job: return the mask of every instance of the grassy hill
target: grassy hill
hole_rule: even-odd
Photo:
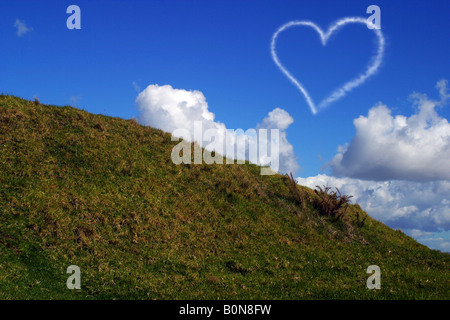
[[[339,220],[322,215],[315,204],[318,198],[311,189],[297,187],[302,199],[290,187],[288,177],[280,175],[261,176],[259,167],[252,165],[174,165],[171,161],[171,150],[175,144],[167,133],[139,125],[134,121],[92,114],[70,107],[46,106],[14,97],[2,95],[0,103],[0,299],[334,299],[448,299],[450,295],[450,255],[429,249],[399,231],[394,230],[369,217],[361,224],[364,214],[357,204],[350,206],[345,216]],[[72,290],[66,288],[68,265],[77,265],[81,268],[82,290]],[[368,290],[366,268],[374,264],[381,267],[381,290]]]

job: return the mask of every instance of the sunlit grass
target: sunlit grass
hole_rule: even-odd
[[[279,175],[261,176],[259,167],[252,165],[174,165],[170,159],[174,144],[166,132],[138,125],[135,121],[90,114],[70,107],[47,106],[9,96],[0,97],[0,299],[343,299],[446,299],[450,297],[449,268],[450,256],[427,248],[400,232],[391,229],[368,217],[361,226],[356,219],[366,216],[357,205],[350,205],[344,219],[337,220],[318,214],[313,203],[315,193],[307,188],[299,187],[306,200],[301,205],[293,193],[287,177]],[[373,291],[366,289],[366,268],[373,263],[381,267],[382,290]],[[79,265],[82,275],[82,289],[73,291],[66,288],[66,268],[71,264]]]

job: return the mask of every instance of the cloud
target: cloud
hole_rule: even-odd
[[[133,81],[132,84],[134,88],[137,92],[140,92],[141,90],[141,88],[137,82]]]
[[[281,130],[286,130],[294,121],[294,120],[289,114],[289,113],[282,109],[278,108],[277,108],[270,112],[269,111],[268,117],[264,118],[261,125],[262,127],[270,129],[271,128],[277,128]]]
[[[450,181],[441,181],[415,182],[398,180],[382,181],[372,181],[349,178],[338,178],[321,174],[316,176],[305,178],[296,178],[299,184],[313,188],[317,185],[327,185],[338,188],[345,194],[353,195],[352,201],[359,204],[370,216],[383,222],[393,228],[397,228],[413,230],[415,236],[419,236],[418,232],[431,232],[446,231],[450,230]]]
[[[219,153],[229,158],[248,159],[248,149],[243,153],[238,153],[235,158],[234,147],[232,152],[224,146],[236,145],[238,138],[244,138],[248,145],[258,144],[258,140],[263,141],[273,141],[273,137],[269,136],[265,137],[246,131],[239,132],[227,129],[226,125],[215,120],[215,114],[210,111],[205,97],[202,92],[196,90],[190,91],[182,89],[175,89],[168,85],[150,85],[139,94],[136,101],[139,111],[138,122],[171,133],[178,129],[184,129],[188,132],[187,136],[182,136],[187,140],[194,136],[196,122],[201,122],[203,132],[209,131],[214,133],[215,140],[212,142],[201,139],[195,139],[200,145],[205,146],[209,151],[215,150]],[[272,167],[275,171],[284,172],[295,172],[299,168],[292,146],[287,139],[286,130],[294,120],[286,111],[276,108],[255,127],[259,129],[280,129],[279,141],[276,142],[279,150],[279,168]],[[267,163],[265,157],[258,157],[258,163],[262,164]]]
[[[212,127],[220,130],[226,127],[224,124],[214,121],[215,115],[208,110],[208,105],[202,92],[196,90],[190,91],[179,89],[175,89],[168,85],[161,86],[157,85],[149,85],[146,89],[139,93],[136,101],[140,114],[138,118],[141,123],[147,125],[163,130],[170,133],[179,128],[193,129],[194,121],[200,121],[209,128]]]
[[[17,30],[16,33],[18,37],[21,37],[30,32],[34,29],[30,27],[30,28],[27,27],[25,21],[19,20],[21,19],[16,19],[14,25],[14,26]]]
[[[447,103],[450,98],[450,94],[448,92],[448,81],[444,79],[442,79],[437,83],[436,88],[439,89],[440,96],[441,98],[440,105],[443,105]]]
[[[444,252],[449,252],[450,254],[450,241],[448,241],[440,237],[436,238],[420,239],[418,239],[418,241],[428,246],[428,247],[440,250]]]
[[[71,96],[69,97],[70,103],[71,106],[76,107],[78,102],[82,99],[82,96],[78,96],[80,95],[76,96]]]
[[[449,252],[450,252],[450,241],[442,241],[439,245],[440,248],[442,248],[442,251]]]
[[[339,20],[324,33],[321,28],[314,23],[309,21],[291,21],[278,28],[276,32],[273,34],[271,44],[271,54],[274,61],[277,66],[285,75],[299,90],[304,96],[309,106],[312,113],[315,114],[320,110],[325,108],[335,101],[343,97],[355,88],[363,84],[367,79],[375,74],[381,65],[383,59],[385,42],[383,34],[380,29],[368,28],[375,32],[378,40],[378,46],[376,55],[372,57],[372,60],[366,68],[364,72],[360,74],[355,78],[346,83],[341,87],[332,92],[330,96],[327,97],[316,107],[314,102],[305,88],[282,64],[278,58],[276,51],[276,40],[280,33],[289,28],[296,26],[305,26],[313,28],[319,35],[324,47],[331,35],[342,27],[348,24],[355,23],[363,24],[364,26],[368,26],[368,22],[366,18],[358,17],[347,17]]]
[[[262,123],[257,128],[274,129],[280,129],[279,144],[279,150],[280,172],[285,173],[296,172],[299,168],[299,167],[294,151],[293,147],[287,139],[287,135],[286,131],[289,126],[294,122],[294,119],[290,116],[288,112],[279,108],[277,108],[269,113],[267,117],[263,119]]]
[[[338,148],[338,152],[328,165],[332,170],[332,175],[380,181],[393,179],[417,181],[430,181],[442,179],[450,180],[450,123],[436,112],[436,107],[445,105],[450,96],[447,92],[447,80],[440,80],[437,85],[440,93],[440,101],[431,100],[425,95],[416,93],[412,95],[416,112],[409,117],[401,115],[393,116],[390,109],[381,103],[370,109],[367,117],[361,116],[354,120],[356,134],[349,144]]]
[[[414,238],[421,238],[427,236],[432,236],[433,234],[432,232],[428,232],[416,229],[411,229],[409,232],[410,235]]]

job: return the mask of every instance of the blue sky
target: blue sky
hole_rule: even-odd
[[[204,0],[130,1],[61,1],[16,1],[1,1],[0,92],[31,99],[36,96],[44,103],[59,105],[73,105],[91,112],[126,118],[138,117],[140,112],[135,103],[138,94],[151,84],[170,85],[174,88],[201,91],[206,98],[211,113],[229,128],[253,128],[275,108],[284,109],[294,120],[287,130],[287,137],[294,149],[300,169],[296,175],[303,178],[326,174],[347,178],[358,179],[365,174],[350,174],[348,170],[321,170],[337,153],[338,146],[350,143],[356,134],[354,120],[361,116],[367,117],[369,110],[381,101],[394,115],[410,116],[417,112],[409,96],[414,92],[425,93],[438,101],[439,93],[435,86],[438,81],[450,78],[449,1],[443,1],[388,1],[208,1]],[[271,37],[278,27],[291,20],[310,20],[325,30],[338,19],[350,16],[369,17],[365,10],[371,3],[381,7],[381,28],[387,43],[384,58],[376,75],[316,116],[311,113],[302,95],[274,64],[270,52]],[[364,69],[376,49],[374,33],[357,25],[344,28],[331,38],[326,47],[322,47],[317,34],[306,28],[293,28],[279,36],[277,51],[282,62],[305,86],[315,100],[319,101],[344,82],[349,80]],[[410,234],[431,247],[450,251],[449,223],[445,217],[437,217],[434,225],[418,222],[417,228],[407,225]],[[81,9],[81,30],[67,30],[66,25],[66,7],[76,3]],[[430,176],[416,178],[413,172],[409,181],[406,171],[405,184],[421,187],[420,183],[434,183]],[[398,218],[386,218],[386,214],[378,214],[390,226],[401,227],[407,223]],[[441,119],[450,119],[450,108],[444,104],[435,107]],[[401,209],[414,206],[420,211],[439,209],[431,204],[409,205],[405,202]],[[14,25],[17,18],[31,30],[19,36]],[[444,191],[442,197],[435,200],[448,208]]]

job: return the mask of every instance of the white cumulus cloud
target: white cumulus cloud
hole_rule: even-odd
[[[157,128],[172,134],[175,130],[186,129],[189,135],[183,137],[188,140],[195,140],[210,151],[215,150],[219,153],[230,158],[248,159],[248,151],[241,153],[233,147],[232,153],[227,147],[231,145],[236,146],[238,138],[243,136],[249,145],[258,143],[258,136],[260,141],[274,141],[272,136],[262,137],[244,130],[239,132],[228,129],[225,124],[215,120],[215,114],[209,111],[209,106],[202,92],[195,90],[174,89],[171,85],[160,86],[155,84],[149,86],[138,95],[136,103],[140,112],[138,119],[139,123]],[[299,168],[293,148],[287,139],[286,130],[293,122],[293,118],[284,110],[277,108],[267,114],[269,115],[256,125],[255,129],[279,129],[279,138],[277,145],[279,152],[279,168],[272,168],[280,172],[295,172]],[[213,132],[215,140],[211,142],[203,139],[195,139],[195,124],[201,122],[203,132]],[[261,164],[268,163],[264,157],[259,157],[257,161]]]
[[[296,172],[299,168],[293,147],[287,139],[287,134],[285,130],[294,122],[294,119],[290,116],[288,112],[279,108],[277,108],[272,111],[267,116],[258,127],[268,129],[280,129],[279,140],[279,152],[280,172],[285,173]]]
[[[356,134],[350,143],[345,146],[340,146],[337,153],[328,165],[332,170],[332,175],[372,180],[382,181],[394,179],[418,181],[431,181],[441,179],[450,180],[450,123],[436,112],[437,107],[442,106],[448,101],[450,96],[447,92],[447,80],[441,80],[437,85],[441,99],[437,101],[433,100],[422,94],[413,94],[414,104],[417,111],[409,117],[401,115],[393,116],[391,110],[385,105],[379,104],[371,109],[367,116],[361,116],[354,120]]]

